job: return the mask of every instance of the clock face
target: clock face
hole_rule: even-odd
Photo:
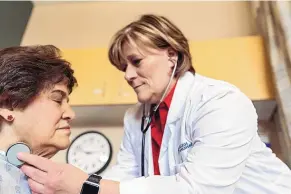
[[[79,168],[89,174],[93,174],[94,173],[99,174],[104,171],[109,164],[112,157],[112,148],[111,144],[107,138],[101,133],[96,131],[86,132],[81,134],[74,139],[68,149],[67,154],[67,163],[71,164]]]

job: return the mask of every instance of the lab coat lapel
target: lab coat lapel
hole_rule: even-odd
[[[183,114],[185,107],[187,97],[188,97],[192,87],[194,83],[194,76],[192,73],[188,72],[186,72],[178,81],[173,97],[168,114],[167,119],[167,124],[169,124],[175,122],[183,116]]]
[[[167,121],[165,126],[163,138],[160,152],[159,161],[160,173],[163,175],[168,175],[170,172],[170,167],[169,165],[165,165],[169,159],[169,154],[173,154],[174,153],[170,153],[166,154],[168,149],[168,148],[173,146],[173,139],[174,130],[180,130],[181,121],[180,121],[184,113],[185,108],[186,100],[193,84],[194,80],[194,76],[191,72],[186,72],[178,81],[175,90],[170,107],[167,118]]]

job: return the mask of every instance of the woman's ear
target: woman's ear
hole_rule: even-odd
[[[172,48],[168,48],[167,52],[168,51],[169,62],[170,60],[172,64],[171,63],[171,68],[173,68],[177,63],[178,59],[178,55],[177,51],[176,51]]]
[[[0,108],[0,116],[5,120],[8,122],[12,122],[14,120],[14,116],[13,111],[6,108]]]

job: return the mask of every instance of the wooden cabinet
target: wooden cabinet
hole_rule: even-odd
[[[247,95],[253,100],[267,100],[274,99],[273,85],[271,81],[271,75],[269,66],[267,62],[262,38],[258,36],[252,36],[250,37],[242,37],[209,41],[195,42],[190,42],[190,48],[193,60],[193,64],[197,73],[213,78],[227,81],[237,86]],[[78,79],[79,85],[73,92],[70,97],[72,105],[100,105],[133,104],[137,102],[136,94],[132,88],[127,83],[124,78],[124,74],[111,65],[107,56],[107,48],[100,48],[96,49],[62,49],[64,58],[70,61]]]
[[[76,77],[78,81],[78,86],[75,88],[70,96],[70,101],[72,105],[97,105],[110,104],[112,103],[111,98],[114,94],[116,88],[113,87],[117,86],[114,83],[115,79],[114,72],[116,71],[112,65],[111,66],[107,58],[107,53],[106,49],[63,49],[63,57],[69,61],[70,61],[75,72]]]
[[[266,56],[263,39],[259,36],[249,36],[247,37],[241,37],[225,39],[196,42],[191,42],[190,49],[193,61],[193,65],[198,73],[212,78],[226,81],[235,85],[250,98],[253,100],[267,100],[274,99],[274,94],[270,68]]]
[[[124,73],[120,71],[111,65],[107,57],[107,49],[103,48],[97,49],[62,49],[63,56],[66,60],[70,61],[75,72],[76,77],[78,81],[78,86],[75,88],[70,96],[70,103],[73,105],[100,105],[123,104],[132,104],[137,102],[136,95],[134,91],[127,83],[124,78]]]
[[[124,72],[121,72],[116,70],[115,75],[116,73],[116,77],[115,78],[116,80],[115,84],[116,84],[115,88],[116,88],[114,95],[113,93],[112,100],[111,98],[113,104],[133,104],[137,102],[137,97],[135,92],[132,88],[127,82],[124,78]]]

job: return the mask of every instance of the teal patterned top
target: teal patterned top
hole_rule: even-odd
[[[28,184],[27,178],[23,172],[20,169],[13,165],[9,163],[6,159],[5,152],[1,151],[0,152],[0,194],[31,194],[31,191]]]

